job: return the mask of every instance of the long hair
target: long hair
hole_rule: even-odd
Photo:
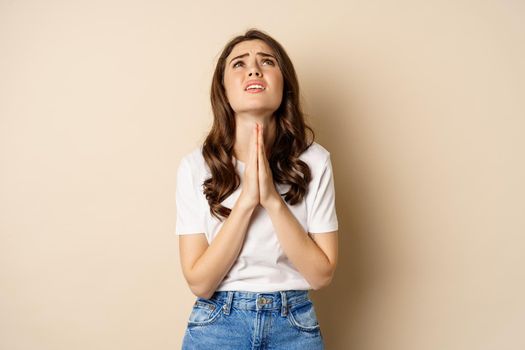
[[[286,202],[293,205],[301,201],[306,194],[311,177],[311,173],[307,164],[298,158],[314,141],[315,135],[313,129],[306,124],[300,103],[299,86],[294,67],[289,57],[282,46],[274,39],[267,34],[251,27],[245,34],[233,38],[226,44],[216,64],[211,86],[211,102],[214,118],[212,127],[204,142],[202,149],[203,156],[211,172],[211,177],[205,180],[203,184],[204,190],[210,209],[211,214],[220,220],[229,216],[231,209],[224,206],[220,203],[240,186],[240,178],[235,169],[232,159],[236,127],[235,114],[228,101],[223,82],[226,59],[236,45],[243,41],[259,39],[265,42],[274,51],[276,60],[283,76],[283,94],[281,103],[274,115],[276,123],[276,136],[270,152],[269,163],[275,183],[291,185],[287,193],[281,194]],[[311,131],[311,142],[307,141],[306,130]]]

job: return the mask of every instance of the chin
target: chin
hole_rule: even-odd
[[[275,106],[266,104],[258,103],[255,103],[251,104],[245,104],[241,107],[237,108],[233,108],[236,113],[272,113],[280,106]]]

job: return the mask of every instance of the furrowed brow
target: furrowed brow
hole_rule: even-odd
[[[275,59],[276,58],[272,55],[264,52],[258,52],[257,55],[265,57],[271,57]],[[249,53],[246,53],[235,57],[230,60],[230,63],[236,59],[244,57],[249,55]]]

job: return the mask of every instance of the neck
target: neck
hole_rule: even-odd
[[[249,158],[250,142],[254,142],[253,138],[254,136],[254,128],[256,122],[263,126],[263,137],[267,158],[270,158],[271,147],[275,139],[276,129],[275,117],[271,114],[248,114],[245,113],[241,114],[236,114],[236,137],[234,147],[234,154],[235,158],[246,164]]]

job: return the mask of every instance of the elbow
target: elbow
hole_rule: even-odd
[[[202,285],[190,285],[190,289],[193,294],[197,297],[205,299],[208,299],[212,297],[215,291],[216,290],[211,289],[206,286]]]
[[[210,285],[209,281],[200,279],[198,279],[196,275],[192,273],[188,273],[185,277],[187,284],[191,291],[193,295],[200,298],[209,299],[214,293],[216,288]]]
[[[331,284],[334,274],[333,272],[329,272],[331,273],[327,275],[322,278],[316,283],[311,284],[313,290],[319,290],[328,286]]]
[[[214,293],[213,291],[201,290],[192,288],[191,290],[193,294],[197,297],[205,299],[209,299]]]
[[[328,286],[331,282],[331,280],[327,281],[325,281],[321,283],[317,284],[313,284],[312,287],[313,290],[319,290],[324,288]]]
[[[213,296],[214,292],[212,291],[213,292],[200,293],[196,293],[194,292],[193,294],[198,297],[201,298],[205,299],[209,299]]]

